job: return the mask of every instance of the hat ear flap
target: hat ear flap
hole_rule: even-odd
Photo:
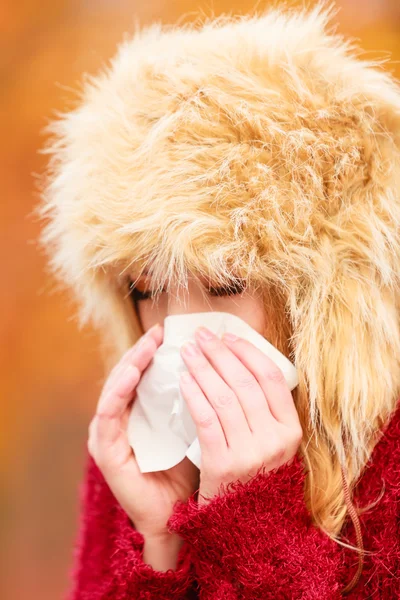
[[[82,286],[75,288],[78,296],[78,307],[76,315],[80,329],[90,323],[98,334],[98,348],[106,377],[122,356],[143,334],[139,316],[133,304],[128,285],[124,285],[112,269],[97,270],[93,274],[90,280],[88,276]]]
[[[344,465],[346,456],[351,458],[349,466],[355,476],[362,468],[371,453],[374,443],[374,435],[395,409],[400,390],[399,288],[393,285],[385,285],[375,270],[335,253],[332,243],[326,243],[325,252],[318,255],[312,277],[291,295],[290,310],[293,325],[294,355],[295,363],[307,387],[309,423],[318,431],[322,431],[337,450],[339,461]]]

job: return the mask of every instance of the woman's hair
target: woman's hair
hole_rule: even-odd
[[[346,468],[350,492],[355,486],[386,424],[395,410],[400,387],[399,275],[400,247],[400,87],[393,76],[381,68],[382,61],[361,60],[360,51],[329,24],[335,8],[319,2],[315,7],[298,9],[281,4],[260,14],[212,17],[182,26],[155,24],[137,29],[119,45],[116,55],[94,76],[84,76],[76,107],[58,115],[46,128],[50,138],[42,152],[51,155],[41,188],[42,201],[36,213],[47,222],[39,240],[49,257],[48,266],[63,287],[74,290],[80,328],[90,321],[102,334],[104,362],[108,370],[142,332],[129,293],[129,273],[146,267],[152,276],[155,293],[172,284],[186,287],[188,273],[204,275],[223,286],[239,277],[263,291],[269,326],[268,339],[296,365],[301,380],[293,394],[304,432],[301,448],[307,470],[305,497],[315,523],[336,541],[347,515],[341,469]]]

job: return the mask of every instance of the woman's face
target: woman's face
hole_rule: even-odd
[[[248,289],[244,289],[240,286],[225,289],[215,288],[205,280],[189,277],[187,290],[172,287],[169,292],[162,292],[156,299],[146,298],[146,293],[150,288],[150,277],[146,275],[137,280],[135,287],[132,291],[132,297],[136,300],[137,312],[145,332],[157,322],[162,323],[167,316],[188,313],[216,311],[228,312],[241,318],[262,335],[265,335],[266,321],[263,302],[261,292]]]

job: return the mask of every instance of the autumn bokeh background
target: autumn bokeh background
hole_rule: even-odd
[[[145,24],[159,20],[166,23],[184,22],[195,19],[199,14],[242,13],[267,6],[269,2],[223,1],[148,0],[142,4],[125,0],[26,0],[3,0],[0,9],[1,45],[0,113],[3,124],[0,145],[0,161],[2,197],[0,206],[1,290],[0,329],[1,333],[0,390],[1,403],[0,436],[0,518],[1,554],[0,597],[6,600],[61,600],[66,591],[78,516],[78,486],[82,472],[88,425],[96,406],[102,374],[95,332],[79,330],[71,316],[74,308],[68,295],[57,290],[46,272],[44,257],[35,246],[40,224],[30,214],[38,200],[37,179],[44,170],[46,157],[39,151],[45,140],[44,128],[57,111],[68,108],[83,71],[94,73],[115,51],[116,45],[126,33],[133,32],[135,19]],[[358,39],[368,58],[390,58],[384,67],[400,77],[400,0],[337,0],[339,30]]]

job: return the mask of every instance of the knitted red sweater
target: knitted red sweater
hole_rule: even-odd
[[[358,555],[353,551],[338,545],[312,524],[303,496],[304,470],[299,453],[291,465],[284,465],[268,474],[259,474],[245,484],[232,483],[224,496],[215,496],[210,503],[199,508],[194,494],[185,502],[178,502],[169,521],[170,530],[178,532],[185,541],[181,549],[176,570],[161,572],[144,563],[142,558],[143,536],[135,530],[127,515],[118,504],[93,460],[88,455],[85,478],[81,485],[81,526],[76,542],[68,600],[176,600],[198,598],[205,600],[307,599],[330,600],[341,598],[341,591],[352,577],[358,565]],[[357,507],[365,506],[378,498],[384,484],[384,492],[379,502],[359,517],[365,550],[374,552],[365,556],[364,568],[360,580],[347,597],[357,599],[399,599],[400,593],[400,407],[384,431],[384,435],[376,446],[353,495],[353,502]],[[356,546],[356,536],[351,519],[346,519],[342,539]]]

